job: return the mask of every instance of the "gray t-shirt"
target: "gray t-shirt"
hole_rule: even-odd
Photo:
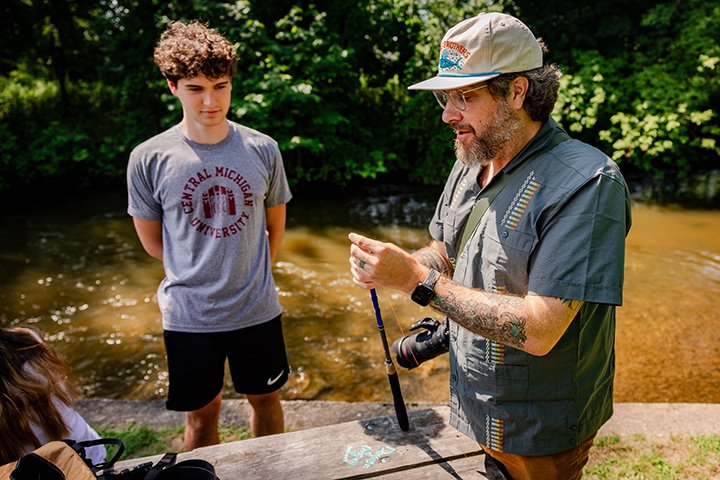
[[[491,292],[523,296],[532,294],[586,302],[562,337],[548,355],[539,357],[481,337],[450,321],[450,358],[451,424],[480,443],[494,449],[522,455],[544,455],[572,448],[595,432],[612,415],[612,391],[614,372],[615,306],[622,303],[625,237],[630,227],[630,198],[618,166],[598,150],[577,140],[567,140],[545,153],[535,156],[559,134],[560,128],[550,119],[517,157],[502,170],[507,181],[480,221],[461,252],[457,252],[460,235],[478,195],[483,195],[476,181],[478,170],[456,163],[429,228],[433,239],[443,242],[455,266],[454,279],[463,285]]]
[[[275,318],[281,311],[272,274],[269,247],[266,231],[265,209],[287,203],[291,196],[277,143],[267,135],[230,121],[229,135],[217,144],[199,144],[189,139],[175,126],[137,146],[131,153],[127,174],[129,198],[128,212],[132,217],[162,221],[164,278],[158,288],[158,303],[162,313],[164,329],[185,332],[223,332],[260,324]]]

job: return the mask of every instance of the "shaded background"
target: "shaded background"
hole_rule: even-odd
[[[497,1],[413,0],[214,1],[204,0],[6,0],[0,8],[4,26],[0,31],[0,192],[82,188],[92,185],[122,185],[128,153],[134,146],[178,121],[182,111],[152,62],[153,45],[171,20],[206,20],[237,45],[240,59],[230,117],[278,139],[292,186],[316,183],[344,185],[365,179],[399,183],[440,184],[453,162],[451,134],[442,124],[437,104],[428,92],[408,92],[406,86],[435,74],[440,38],[450,26],[481,11],[501,10],[518,15],[550,48],[549,62],[557,62],[565,73],[554,117],[575,137],[597,146],[617,161],[627,178],[647,180],[644,197],[663,202],[674,200],[718,207],[720,177],[717,173],[720,154],[720,75],[720,3],[701,0],[609,0],[601,2],[585,0],[501,0]]]

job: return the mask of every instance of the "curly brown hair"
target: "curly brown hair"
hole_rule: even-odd
[[[559,85],[559,80],[562,74],[556,64],[551,64],[523,72],[503,74],[488,81],[489,91],[494,98],[505,98],[509,95],[511,82],[516,78],[522,76],[527,78],[529,82],[528,89],[523,106],[532,120],[546,122],[549,117],[557,100]],[[541,38],[536,39],[542,50],[544,57],[549,51]]]
[[[237,56],[235,47],[224,37],[215,30],[199,22],[195,21],[187,24],[178,21],[171,24],[162,34],[154,50],[154,61],[165,78],[176,84],[181,78],[192,78],[201,74],[211,79],[216,79],[226,75],[232,79],[235,74],[237,66]]]

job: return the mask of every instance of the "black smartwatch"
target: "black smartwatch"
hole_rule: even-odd
[[[415,288],[411,295],[411,299],[416,303],[422,306],[427,306],[434,296],[435,294],[434,287],[439,277],[439,272],[431,268],[426,278],[426,279]]]

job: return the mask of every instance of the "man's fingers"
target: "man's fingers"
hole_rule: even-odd
[[[350,256],[349,260],[351,272],[354,275],[361,275],[365,276],[369,278],[370,276],[370,264],[356,257]]]
[[[348,236],[348,237],[352,244],[363,250],[372,253],[376,251],[378,246],[381,242],[377,241],[361,235],[355,233],[351,233]]]
[[[353,280],[354,283],[361,288],[368,290],[375,288],[377,288],[375,284],[371,283],[361,282],[354,279]]]
[[[376,262],[376,253],[382,249],[382,242],[354,233],[350,233],[348,237],[351,242],[351,255],[349,259],[352,279],[355,284],[364,289],[368,289],[377,288],[377,285],[368,271],[370,267],[371,262]]]
[[[351,274],[353,282],[357,285],[365,289],[370,289],[376,287],[375,283],[371,279],[371,278],[366,271],[360,269],[355,260],[351,258],[350,260],[351,266]]]

